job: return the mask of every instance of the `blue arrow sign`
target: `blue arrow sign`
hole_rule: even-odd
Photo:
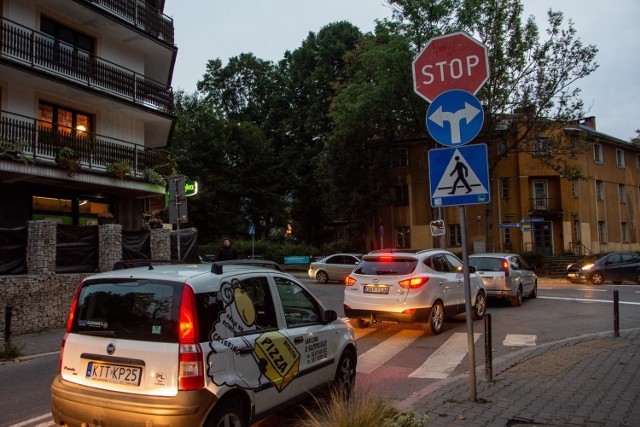
[[[255,235],[255,226],[254,224],[250,224],[248,228],[248,234],[252,236]]]
[[[427,129],[429,133],[438,143],[449,146],[460,146],[468,143],[476,137],[480,131],[482,127],[484,119],[484,114],[482,106],[477,98],[470,93],[462,90],[449,90],[437,96],[428,108],[426,118]]]
[[[442,207],[458,205],[479,204],[489,203],[490,199],[489,188],[488,157],[486,144],[475,144],[456,148],[433,149],[428,152],[428,158],[430,179],[431,205],[435,207]]]

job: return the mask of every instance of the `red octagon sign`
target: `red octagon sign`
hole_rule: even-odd
[[[446,91],[456,89],[462,90],[475,94],[489,78],[489,62],[486,46],[463,32],[458,32],[431,39],[420,54],[414,60],[412,66],[415,92],[430,103],[439,95]]]

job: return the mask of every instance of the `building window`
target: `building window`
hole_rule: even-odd
[[[545,137],[539,137],[534,140],[534,156],[538,157],[543,156],[551,156],[551,151],[549,142],[549,138]]]
[[[508,144],[506,139],[499,139],[496,144],[496,148],[498,156],[503,156],[508,157]]]
[[[409,204],[408,186],[406,185],[398,185],[393,188],[393,194],[394,206],[408,206]]]
[[[573,237],[575,242],[580,242],[581,240],[580,228],[580,224],[579,220],[574,220],[573,223]]]
[[[626,187],[624,184],[620,184],[618,185],[619,193],[619,199],[620,203],[626,203],[626,198],[627,200],[626,193]]]
[[[624,243],[629,243],[629,230],[628,223],[626,222],[622,222],[621,225],[621,242]]]
[[[460,224],[451,224],[449,225],[448,226],[448,245],[451,246],[461,246],[461,228]]]
[[[88,114],[73,110],[51,103],[41,101],[39,107],[39,126],[41,131],[49,131],[53,133],[78,136],[85,136],[89,133],[93,132],[93,117]]]
[[[618,167],[623,168],[625,167],[625,162],[624,151],[621,149],[616,149],[616,163]]]
[[[411,248],[411,240],[410,227],[406,226],[402,226],[400,227],[396,227],[396,248]]]
[[[639,170],[640,172],[640,154],[636,154],[636,166],[637,170]]]
[[[597,225],[598,227],[598,239],[600,243],[606,243],[607,239],[605,222],[603,221],[598,221]]]
[[[510,247],[511,243],[512,243],[511,234],[511,228],[505,228],[504,231],[504,242],[506,246]]]
[[[600,180],[596,180],[595,184],[596,198],[597,201],[604,201],[604,182]]]
[[[578,153],[577,150],[577,145],[576,141],[572,140],[570,142],[569,153],[569,157],[572,158],[577,158]]]
[[[95,42],[93,38],[55,21],[43,15],[41,18],[40,31],[58,40],[89,53],[94,53]]]
[[[579,196],[579,179],[575,179],[575,178],[571,180],[571,189],[572,195],[574,198],[578,198]]]
[[[408,167],[408,150],[405,148],[398,148],[396,149],[392,149],[390,155],[390,167]]]
[[[597,163],[603,163],[602,145],[598,143],[594,143],[593,147],[594,157],[594,161]]]
[[[503,199],[509,198],[510,195],[509,190],[509,178],[501,178],[501,194]]]

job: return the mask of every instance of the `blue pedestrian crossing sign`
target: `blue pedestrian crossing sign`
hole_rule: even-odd
[[[441,207],[474,204],[485,204],[490,202],[487,144],[474,144],[467,146],[463,146],[455,148],[433,149],[428,152],[428,157],[430,181],[431,203],[432,207]]]
[[[428,108],[426,116],[426,123],[428,132],[438,143],[449,146],[461,146],[466,144],[473,140],[478,134],[482,127],[484,119],[484,113],[483,108],[479,100],[471,93],[461,90],[449,90],[437,96]]]

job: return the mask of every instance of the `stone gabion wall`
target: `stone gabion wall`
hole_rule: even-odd
[[[0,335],[4,341],[6,306],[12,306],[11,335],[21,335],[65,327],[70,305],[80,282],[93,273],[56,274],[56,221],[28,221],[27,267],[28,275],[0,276]],[[100,225],[99,234],[99,271],[110,271],[114,263],[122,259],[122,227],[118,224]],[[152,259],[171,259],[170,230],[157,229],[151,231],[150,240]]]
[[[99,270],[102,272],[111,271],[115,262],[122,260],[122,226],[118,224],[107,224],[99,226]]]
[[[62,274],[49,273],[40,275],[0,276],[2,302],[0,308],[0,333],[4,341],[5,325],[5,314],[8,305],[12,306],[11,332],[12,336],[38,332],[65,327],[70,306],[76,290],[79,284],[90,273],[82,274]]]

